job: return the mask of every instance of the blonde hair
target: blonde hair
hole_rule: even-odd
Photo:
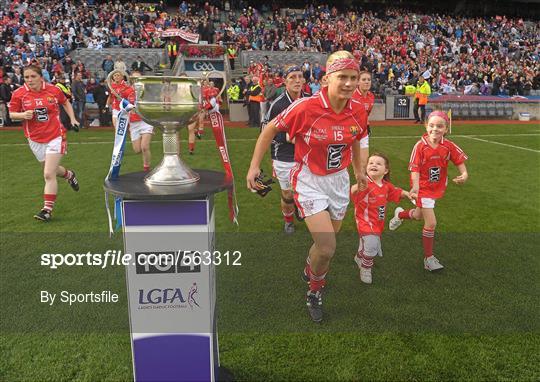
[[[334,52],[328,56],[326,63],[327,68],[337,60],[340,59],[347,58],[351,59],[355,59],[354,55],[348,51],[344,50],[340,50],[342,51],[338,51]]]

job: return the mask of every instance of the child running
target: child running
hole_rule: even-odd
[[[368,177],[367,188],[359,192],[357,183],[351,187],[351,198],[355,207],[355,218],[360,239],[358,252],[354,259],[360,269],[360,280],[367,284],[372,284],[372,276],[371,269],[373,265],[375,256],[382,254],[381,243],[381,235],[384,228],[386,205],[388,201],[399,202],[402,197],[409,197],[409,192],[396,187],[390,183],[390,171],[389,160],[384,154],[378,153],[374,153],[369,157],[367,167],[367,173]]]
[[[434,211],[436,200],[442,198],[447,186],[447,176],[448,162],[452,161],[461,174],[454,178],[453,182],[459,185],[467,181],[468,175],[465,162],[469,157],[455,144],[444,137],[448,130],[449,120],[447,114],[442,111],[434,111],[428,117],[426,125],[426,132],[413,148],[408,170],[411,171],[411,184],[410,197],[415,199],[416,208],[406,211],[399,207],[394,211],[394,216],[389,223],[389,230],[396,230],[401,224],[404,219],[424,220],[422,235],[424,254],[424,268],[429,271],[441,270],[443,266],[433,254],[434,236],[436,225],[436,217]]]

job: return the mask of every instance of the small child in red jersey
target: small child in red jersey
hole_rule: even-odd
[[[415,199],[416,208],[406,211],[399,207],[395,211],[394,216],[389,223],[389,229],[394,230],[398,228],[404,219],[425,220],[422,234],[424,253],[424,268],[429,271],[441,270],[443,266],[433,254],[434,235],[436,224],[436,217],[434,211],[435,201],[443,196],[447,186],[447,176],[448,162],[452,161],[461,174],[452,180],[457,184],[463,184],[468,178],[465,162],[469,157],[455,144],[444,137],[448,130],[449,120],[447,114],[442,111],[434,111],[429,115],[426,125],[426,132],[413,148],[408,170],[411,171],[411,185],[410,196]]]
[[[399,202],[402,197],[409,197],[409,192],[403,190],[392,185],[389,180],[390,176],[389,160],[386,156],[380,153],[374,153],[369,157],[366,170],[368,178],[367,188],[359,192],[357,183],[351,187],[351,198],[355,207],[355,217],[360,240],[358,252],[354,259],[360,269],[360,277],[361,281],[367,284],[372,284],[372,275],[371,270],[374,261],[374,257],[382,253],[380,237],[384,228],[386,205],[388,201]]]

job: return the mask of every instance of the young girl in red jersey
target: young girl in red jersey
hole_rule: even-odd
[[[409,192],[403,190],[394,186],[389,180],[390,176],[390,169],[388,157],[380,153],[374,153],[368,158],[367,171],[368,179],[367,188],[362,191],[358,191],[358,185],[356,184],[351,187],[351,199],[355,207],[355,218],[360,239],[358,252],[354,259],[360,269],[360,277],[361,281],[367,284],[372,284],[372,275],[371,270],[374,261],[374,257],[378,254],[382,254],[381,241],[380,237],[384,228],[384,223],[386,211],[386,205],[388,201],[399,202],[402,197],[409,197]]]
[[[273,139],[278,132],[286,132],[290,139],[295,141],[294,157],[296,164],[290,175],[295,203],[312,236],[313,243],[309,251],[307,273],[309,280],[309,289],[306,296],[306,304],[312,320],[319,323],[323,319],[322,302],[322,290],[336,247],[336,233],[340,230],[349,202],[350,183],[347,168],[352,165],[360,191],[367,187],[366,169],[369,147],[369,140],[365,123],[367,120],[365,108],[352,98],[359,79],[358,64],[350,52],[338,51],[329,56],[326,64],[328,85],[324,87],[315,96],[298,99],[265,126],[257,141],[246,180],[248,188],[253,191],[262,187],[255,181],[260,174],[260,164]]]
[[[404,219],[425,220],[422,234],[424,253],[424,268],[429,271],[441,270],[443,266],[433,254],[434,235],[436,224],[436,218],[434,210],[436,200],[442,198],[447,186],[447,176],[448,162],[452,161],[461,174],[454,178],[453,182],[459,185],[467,181],[468,175],[465,163],[468,157],[457,145],[444,137],[448,130],[449,120],[447,114],[441,111],[434,111],[429,115],[426,125],[426,132],[413,148],[408,170],[411,171],[411,185],[410,196],[416,200],[416,208],[406,211],[399,207],[395,209],[394,217],[390,220],[389,229],[394,230],[398,228]]]
[[[60,121],[60,106],[63,107],[70,119],[72,125],[77,126],[79,125],[70,102],[59,88],[43,81],[41,68],[34,65],[25,66],[23,73],[25,84],[14,92],[9,107],[11,117],[16,120],[23,120],[23,128],[30,147],[36,158],[42,165],[45,183],[44,192],[44,206],[33,218],[46,222],[50,221],[58,190],[57,177],[64,177],[75,192],[79,190],[79,184],[74,171],[61,167],[60,162],[67,149],[66,132]]]

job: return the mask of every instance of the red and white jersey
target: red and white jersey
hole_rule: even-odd
[[[111,109],[119,111],[120,109],[120,101],[115,94],[119,94],[122,98],[126,98],[127,100],[126,94],[127,96],[130,86],[126,82],[122,80],[120,83],[112,82],[110,88],[111,86],[111,92],[112,102]]]
[[[396,187],[389,182],[383,180],[381,186],[368,177],[368,184],[365,190],[356,192],[355,194],[351,194],[351,199],[355,207],[355,216],[358,232],[361,234],[372,234],[379,235],[383,232],[386,212],[386,206],[388,201],[399,202],[402,194],[402,189]]]
[[[319,93],[311,97],[301,98],[297,100],[275,118],[276,125],[280,131],[288,132],[291,141],[295,138],[295,161],[307,165],[312,173],[318,175],[326,175],[340,171],[348,167],[351,162],[352,154],[351,146],[360,143],[356,142],[367,136],[366,113],[363,107],[353,99],[349,100],[342,113],[336,114],[331,107],[328,98],[328,88],[324,87]]]
[[[202,89],[202,97],[203,107],[204,109],[209,110],[213,108],[213,107],[210,102],[212,98],[216,98],[216,103],[217,101],[220,105],[221,104],[217,98],[219,91],[220,90],[215,87],[209,86],[204,86]]]
[[[366,111],[368,116],[371,112],[373,108],[375,98],[374,94],[370,91],[367,92],[365,96],[361,93],[359,89],[358,88],[354,91],[353,96],[353,98],[364,105]]]
[[[419,192],[419,197],[438,199],[443,196],[447,185],[447,174],[448,162],[451,160],[456,166],[465,162],[468,158],[466,154],[454,143],[447,139],[443,138],[437,147],[433,148],[428,142],[428,135],[424,134],[414,147],[411,156],[409,166],[409,171],[420,173]]]
[[[30,120],[23,120],[23,125],[25,136],[35,142],[42,143],[47,143],[60,136],[64,133],[64,128],[61,123],[59,118],[61,105],[65,103],[67,99],[64,93],[56,86],[43,82],[40,91],[33,91],[25,84],[13,92],[9,107],[9,112],[22,112],[30,110],[34,110],[34,117]]]

